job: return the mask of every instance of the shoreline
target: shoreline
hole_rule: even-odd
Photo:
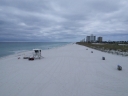
[[[1,60],[2,58],[6,58],[10,56],[13,56],[13,55],[15,56],[15,55],[22,54],[22,53],[26,53],[26,52],[33,51],[33,49],[36,49],[34,48],[30,50],[30,49],[29,50],[25,50],[23,49],[23,50],[9,51],[13,53],[8,54],[8,55],[2,56],[0,57]],[[41,48],[41,50],[49,50],[50,49],[61,47],[72,43],[71,43],[64,42],[64,43],[68,43],[63,45],[65,45],[49,46],[48,44],[47,48],[44,47],[44,49]],[[22,42],[22,43],[28,43],[28,42]],[[15,43],[15,42],[11,42],[11,43]],[[41,42],[37,42],[37,43],[41,43]],[[29,42],[29,43],[32,43],[32,42]],[[17,41],[16,43],[18,43]],[[3,42],[2,42],[3,43]],[[8,43],[8,42],[7,43]],[[51,43],[51,42],[50,43]],[[60,42],[61,43],[61,42]],[[63,42],[62,43],[63,43]]]
[[[20,57],[27,56],[29,55],[31,58],[30,54],[31,56],[33,54],[33,50],[29,50],[23,51],[24,50],[20,51],[17,53],[17,52],[13,54],[1,57],[0,56],[0,60],[13,57],[18,57],[16,58]],[[68,44],[61,46],[54,47],[45,49],[42,49],[42,52],[45,51],[51,50],[63,47],[74,44],[76,43],[71,43],[69,44]],[[99,51],[110,54],[123,57],[128,57],[126,56],[114,54],[107,52],[104,50],[105,51],[101,50],[98,50],[94,48],[86,46],[83,47],[90,48],[91,50],[95,50]],[[79,45],[78,43],[77,45]],[[81,46],[81,45],[80,44],[80,46]]]

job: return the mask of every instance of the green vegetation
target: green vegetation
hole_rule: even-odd
[[[128,52],[128,46],[124,45],[118,45],[118,43],[114,44],[102,43],[97,44],[93,43],[79,42],[75,43],[77,44],[89,47],[96,49],[110,50],[117,50],[123,52]]]

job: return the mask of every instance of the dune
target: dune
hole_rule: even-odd
[[[128,57],[125,57],[106,53],[89,48],[86,51],[87,47],[74,44],[70,44],[65,46],[47,50],[42,50],[42,55],[44,58],[31,61],[27,60],[28,59],[23,59],[24,54],[31,54],[31,52],[22,53],[14,55],[9,56],[5,58],[0,59],[0,96],[128,96]],[[123,66],[121,71],[117,70],[117,65]],[[105,60],[102,60],[102,57],[105,57]]]

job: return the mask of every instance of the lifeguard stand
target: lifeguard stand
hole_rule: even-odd
[[[41,56],[41,49],[33,49],[34,52],[33,55],[34,58],[39,58],[40,60]]]

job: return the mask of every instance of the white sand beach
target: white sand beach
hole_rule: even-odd
[[[0,59],[0,96],[128,96],[128,57],[119,56],[106,53],[89,48],[86,51],[87,47],[74,44],[70,44],[65,46],[57,48],[46,50],[42,50],[42,55],[44,58],[31,61],[24,59],[23,58],[24,54],[30,54],[30,52],[26,53],[21,53],[17,55],[8,56],[8,57]],[[118,71],[117,69],[117,65],[121,65],[122,67],[122,71]],[[102,60],[103,55],[105,58],[105,60]],[[93,53],[90,52],[93,51]],[[20,57],[20,59],[17,58]]]

